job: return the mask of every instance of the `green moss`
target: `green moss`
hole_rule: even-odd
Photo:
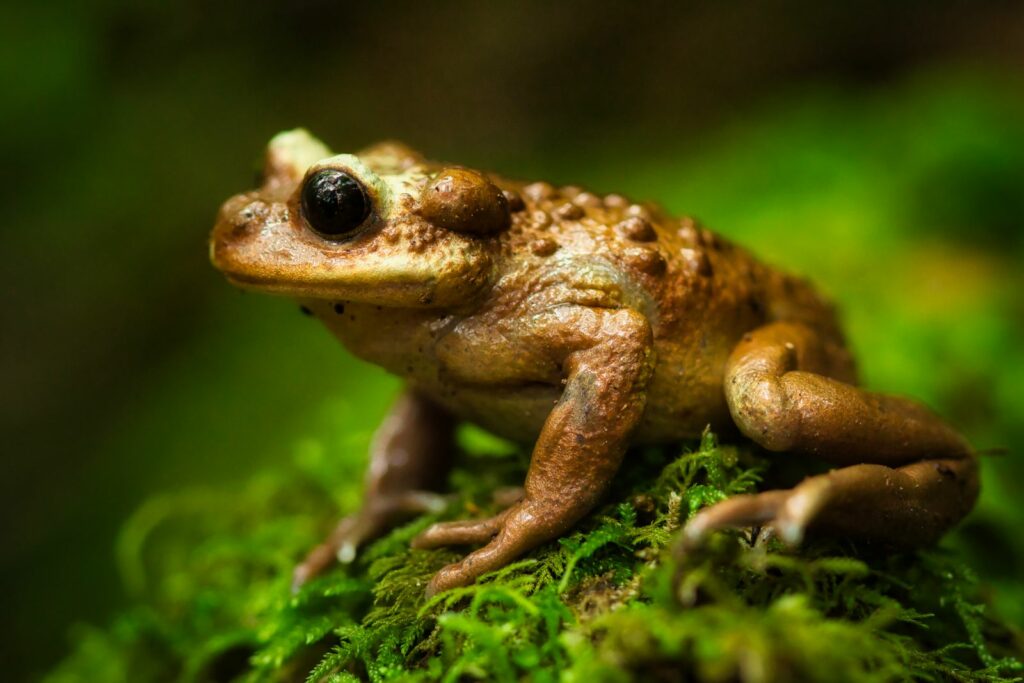
[[[675,532],[696,509],[733,494],[755,489],[766,464],[747,448],[718,445],[709,433],[696,450],[675,458],[659,450],[637,451],[606,506],[585,520],[573,534],[546,545],[474,585],[425,600],[423,590],[433,572],[459,555],[449,550],[411,550],[407,541],[433,520],[490,512],[489,489],[521,478],[523,456],[467,456],[451,480],[458,493],[445,515],[420,518],[368,546],[354,564],[333,570],[292,595],[288,587],[292,563],[322,535],[334,509],[322,483],[301,470],[257,476],[240,490],[189,492],[152,500],[126,525],[119,550],[126,583],[138,596],[138,605],[105,629],[80,628],[73,653],[45,679],[50,683],[82,681],[243,681],[454,680],[612,681],[664,679],[768,681],[1015,680],[1021,673],[1022,636],[992,618],[978,600],[976,582],[967,568],[941,549],[913,555],[872,556],[849,546],[810,546],[793,555],[776,548],[753,547],[743,533],[720,534],[701,552],[680,559],[672,549]]]

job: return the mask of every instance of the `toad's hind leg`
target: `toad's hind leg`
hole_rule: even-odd
[[[712,529],[768,524],[788,543],[798,543],[806,530],[908,546],[931,543],[968,513],[978,495],[977,463],[966,441],[925,407],[906,399],[871,393],[826,375],[842,375],[849,369],[842,349],[824,342],[806,326],[790,323],[772,323],[745,337],[730,357],[725,375],[725,392],[731,415],[742,433],[769,450],[808,453],[846,467],[806,480],[793,489],[736,497],[704,510],[689,522],[684,533],[684,547],[698,544]]]
[[[710,532],[721,529],[765,525],[781,540],[789,545],[797,545],[807,533],[877,542],[896,547],[913,547],[931,544],[969,512],[978,494],[976,463],[971,457],[957,460],[926,460],[895,468],[874,464],[853,465],[808,478],[791,490],[781,490],[733,497],[702,511],[688,523],[683,534],[683,550],[698,546]]]

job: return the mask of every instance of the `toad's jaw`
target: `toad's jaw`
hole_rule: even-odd
[[[422,252],[410,251],[401,239],[390,245],[373,231],[345,244],[328,243],[289,222],[268,220],[240,227],[231,214],[222,214],[210,240],[210,257],[214,266],[223,272],[232,283],[243,288],[299,298],[354,301],[384,306],[423,307],[462,305],[489,284],[492,269],[490,258],[480,244],[460,236],[441,241]]]

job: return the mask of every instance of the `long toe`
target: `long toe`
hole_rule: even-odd
[[[439,593],[455,588],[468,585],[475,579],[475,575],[470,575],[461,563],[448,564],[440,570],[433,576],[426,589],[425,594],[428,599]]]
[[[790,491],[769,491],[762,493],[735,496],[703,510],[688,522],[682,533],[682,541],[679,547],[680,552],[688,552],[702,545],[710,534],[719,530],[733,528],[744,528],[772,521],[788,496]]]
[[[436,523],[414,538],[411,544],[413,548],[426,549],[455,545],[469,545],[487,543],[500,531],[509,509],[493,517],[482,520],[464,520]]]
[[[292,577],[291,588],[293,594],[298,592],[305,583],[323,571],[334,560],[335,550],[331,543],[323,543],[312,550],[301,563],[294,568]]]
[[[810,523],[828,503],[832,495],[833,487],[828,477],[814,477],[806,480],[795,488],[781,507],[774,523],[780,539],[786,544],[792,547],[798,546],[802,541]]]

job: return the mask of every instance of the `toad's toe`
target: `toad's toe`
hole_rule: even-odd
[[[781,490],[761,493],[735,496],[704,509],[689,521],[683,530],[680,544],[678,548],[679,552],[685,553],[702,545],[711,533],[724,529],[749,527],[774,521],[790,492]]]

